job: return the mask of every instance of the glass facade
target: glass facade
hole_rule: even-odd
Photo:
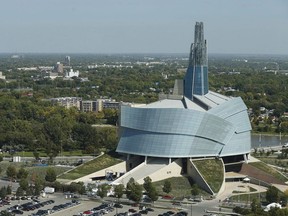
[[[241,98],[235,98],[224,103],[220,110],[218,106],[206,112],[188,109],[172,108],[133,108],[125,106],[121,106],[121,121],[120,121],[122,133],[117,149],[118,152],[137,155],[163,157],[191,157],[214,156],[224,156],[234,154],[246,153],[250,152],[251,141],[250,140],[250,132],[251,128],[246,109],[247,109]],[[233,109],[234,105],[239,108]]]
[[[206,66],[195,66],[193,67],[189,67],[187,70],[187,72],[184,81],[184,95],[188,98],[193,100],[193,95],[204,95],[208,93],[208,67]]]

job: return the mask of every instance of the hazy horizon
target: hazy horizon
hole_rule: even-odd
[[[18,0],[3,0],[0,9],[0,26],[1,30],[0,53],[68,53],[122,54],[137,53],[189,53],[190,45],[194,39],[194,27],[196,22],[200,21],[204,22],[204,36],[208,43],[208,53],[227,54],[249,54],[284,55],[288,54],[288,2],[284,0],[256,0],[252,1],[232,0],[206,0],[194,2],[189,0],[176,1],[170,0],[160,0],[156,1],[148,0],[87,0],[83,1],[73,0],[45,0],[41,1],[33,0],[26,1]]]

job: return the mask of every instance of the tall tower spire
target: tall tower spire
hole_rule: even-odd
[[[196,22],[195,29],[194,39],[194,43],[191,44],[189,60],[189,64],[187,70],[184,80],[184,96],[185,96],[193,101],[193,95],[204,95],[208,93],[208,67],[207,48],[207,44],[204,38],[204,33],[203,22]]]

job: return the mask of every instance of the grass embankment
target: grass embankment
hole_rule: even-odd
[[[173,177],[165,180],[154,182],[152,183],[154,184],[157,190],[158,194],[163,195],[165,194],[162,189],[164,185],[164,182],[167,180],[171,182],[172,190],[169,194],[170,195],[177,198],[177,197],[181,198],[186,197],[191,197],[191,191],[192,181],[188,179],[190,178],[184,177]],[[199,188],[200,195],[208,195],[208,193],[204,191]]]
[[[213,192],[217,193],[220,189],[223,182],[224,176],[223,170],[223,166],[221,160],[215,159],[205,159],[203,160],[199,160],[193,161],[193,162],[201,174],[213,191]]]
[[[90,174],[109,167],[121,162],[122,162],[122,160],[115,158],[114,158],[107,154],[105,154],[81,165],[78,167],[58,177],[60,179],[65,179],[74,180]]]
[[[271,155],[273,156],[265,157],[258,157],[256,158],[263,162],[267,164],[268,164],[280,167],[286,169],[288,168],[288,160],[287,158],[283,159],[279,159],[275,156]]]
[[[256,162],[252,163],[249,163],[249,165],[253,166],[265,172],[282,181],[285,182],[288,180],[286,177],[281,174],[275,169],[267,165],[266,163],[262,162]]]

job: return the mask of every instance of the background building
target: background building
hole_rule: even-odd
[[[80,103],[82,100],[82,98],[80,97],[62,97],[58,98],[53,98],[49,99],[52,103],[53,104],[57,104],[66,108],[76,107],[79,111],[80,109]]]
[[[73,71],[72,67],[70,70],[71,71],[65,72],[65,78],[79,77],[79,71],[77,70],[78,71]]]
[[[81,111],[86,112],[97,112],[102,111],[103,107],[102,108],[103,104],[102,106],[102,100],[90,101],[92,100],[83,100],[85,101],[81,101],[80,106]]]
[[[63,73],[64,71],[63,64],[59,62],[57,62],[55,66],[55,71],[58,73]]]
[[[5,80],[6,78],[2,73],[0,70],[0,79],[1,79]]]
[[[65,58],[64,62],[65,66],[70,66],[70,56],[65,56]]]

